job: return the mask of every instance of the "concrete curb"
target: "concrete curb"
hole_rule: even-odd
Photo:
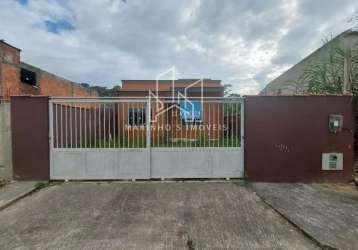
[[[338,250],[337,248],[333,247],[321,242],[315,237],[308,232],[303,228],[293,221],[283,213],[281,212],[273,206],[256,192],[255,191],[252,187],[250,187],[253,192],[269,207],[273,210],[283,218],[296,228],[303,234],[314,242],[321,248],[325,250]]]
[[[27,189],[24,191],[17,193],[10,198],[4,200],[0,200],[0,211],[6,208],[14,203],[19,200],[25,197],[38,190],[38,188],[33,185],[32,187]],[[12,184],[7,184],[10,185]],[[4,186],[3,188],[5,188]]]

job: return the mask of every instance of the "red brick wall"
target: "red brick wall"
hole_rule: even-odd
[[[34,95],[57,96],[78,96],[82,97],[93,96],[97,96],[97,92],[83,87],[76,83],[67,80],[27,64],[20,62],[20,50],[17,49],[1,41],[0,42],[0,99],[8,99],[12,96],[19,95]],[[37,86],[34,86],[20,82],[20,70],[22,66],[32,71],[36,72],[37,82]]]
[[[3,61],[7,63],[18,65],[20,62],[20,50],[0,40],[0,57],[1,61]]]
[[[49,73],[42,71],[40,75],[39,84],[40,93],[41,95],[50,96],[78,96],[82,97],[93,96],[97,96],[97,92],[83,87],[78,84],[69,81]]]

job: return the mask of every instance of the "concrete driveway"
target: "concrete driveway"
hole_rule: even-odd
[[[269,207],[254,193],[248,188],[237,183],[223,182],[205,182],[165,183],[161,182],[135,183],[114,183],[71,183],[45,188],[21,200],[0,212],[0,248],[7,249],[318,249],[317,245]]]
[[[282,183],[278,184],[272,183],[253,183],[253,189],[262,199],[290,221],[296,225],[327,249],[334,249],[349,250],[358,249],[358,189],[354,185],[346,184],[316,184]]]

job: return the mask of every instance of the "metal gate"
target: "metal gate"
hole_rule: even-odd
[[[50,121],[50,179],[133,179],[176,178],[243,178],[244,167],[243,118],[243,98],[217,98],[185,99],[162,98],[158,99],[144,98],[51,98],[49,103]]]

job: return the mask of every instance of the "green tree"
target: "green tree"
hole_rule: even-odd
[[[86,83],[81,83],[82,86],[97,91],[98,95],[102,97],[113,97],[118,96],[118,92],[120,91],[121,87],[119,85],[112,88],[108,88],[103,86],[92,86]]]
[[[341,94],[348,91],[356,95],[358,94],[358,46],[351,50],[345,50],[338,46],[334,41],[329,47],[328,56],[307,66],[304,70],[303,74],[299,77],[299,82],[303,82],[307,84],[307,92],[311,94]],[[350,89],[345,89],[344,82],[345,76],[345,61],[351,62],[346,66],[349,67]]]
[[[224,86],[223,84],[224,90],[224,96],[227,97],[240,97],[240,94],[234,93],[232,89],[232,84],[225,84]]]

